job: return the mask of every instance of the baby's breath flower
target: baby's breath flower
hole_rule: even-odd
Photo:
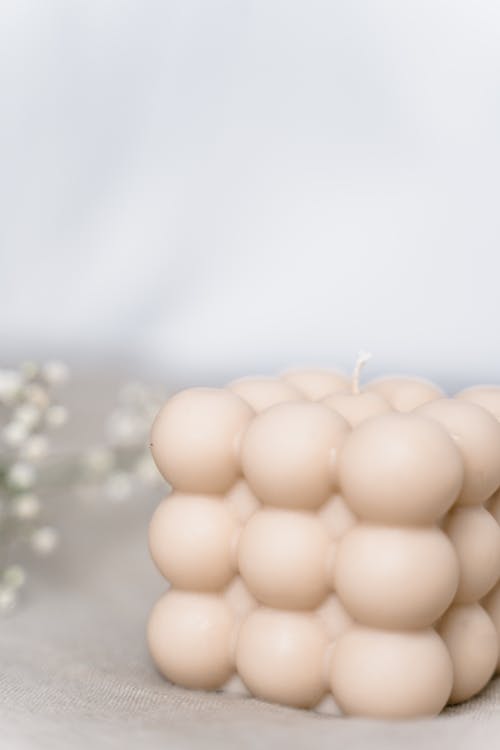
[[[46,409],[50,402],[49,394],[45,388],[38,383],[32,382],[26,385],[24,389],[24,397],[28,402],[33,404],[42,411]]]
[[[55,361],[50,361],[44,364],[41,369],[41,375],[50,386],[57,386],[64,385],[67,381],[69,377],[69,367],[63,362],[53,360]]]
[[[49,446],[49,442],[46,436],[42,434],[36,434],[28,437],[22,446],[20,454],[23,459],[36,462],[41,460],[48,454]]]
[[[28,427],[20,420],[15,420],[6,424],[2,431],[2,436],[3,442],[11,447],[18,447],[25,441],[29,433]]]
[[[0,402],[7,404],[11,404],[17,396],[21,388],[22,382],[22,378],[18,372],[14,370],[4,369],[0,369]]]
[[[32,430],[39,422],[41,417],[41,411],[39,407],[32,403],[28,403],[26,402],[17,407],[14,412],[14,420],[23,423],[28,430]]]
[[[115,462],[115,457],[113,451],[109,448],[104,446],[100,447],[99,446],[91,449],[85,454],[83,461],[84,468],[87,473],[94,476],[102,476],[108,473],[113,469]]]
[[[40,511],[40,499],[33,493],[24,493],[15,496],[12,502],[12,508],[11,510],[12,514],[20,520],[24,520],[26,521],[31,520],[37,517]]]
[[[16,589],[10,586],[4,585],[0,585],[0,614],[6,614],[14,609],[16,605],[17,598],[17,594]]]
[[[19,565],[11,565],[5,569],[3,576],[3,581],[7,587],[14,589],[18,589],[23,586],[26,580],[26,573],[23,567]]]
[[[0,369],[0,403],[4,417],[0,426],[0,445],[8,446],[9,450],[4,452],[1,475],[2,491],[0,497],[0,524],[2,528],[2,541],[17,549],[18,543],[28,541],[33,550],[42,555],[48,554],[54,550],[58,541],[58,532],[50,525],[40,526],[33,531],[33,524],[40,515],[41,503],[35,490],[40,477],[51,483],[58,467],[58,461],[48,467],[43,460],[49,454],[48,428],[58,428],[66,422],[68,414],[66,407],[57,403],[51,403],[52,391],[67,380],[69,370],[63,362],[50,361],[41,368],[34,362],[26,362],[16,370]],[[18,595],[18,591],[24,583],[27,573],[22,565],[12,563],[0,568],[0,612],[7,612],[14,608]],[[64,468],[61,476],[65,482],[70,464]]]
[[[22,377],[25,381],[31,380],[37,376],[39,372],[39,367],[37,363],[32,361],[24,361],[20,366],[20,373]]]
[[[56,547],[59,540],[59,536],[57,530],[50,526],[43,526],[34,531],[31,537],[31,545],[34,551],[39,554],[44,556],[50,554]]]
[[[36,363],[27,362],[17,370],[0,370],[0,399],[5,417],[0,427],[0,443],[9,448],[5,452],[5,465],[2,472],[3,490],[0,499],[0,523],[9,543],[27,541],[32,549],[40,555],[48,555],[56,549],[59,538],[58,531],[51,525],[39,525],[42,508],[37,483],[43,487],[60,478],[67,488],[69,483],[81,480],[79,489],[91,489],[95,498],[96,491],[117,503],[132,497],[136,488],[153,485],[161,478],[146,447],[151,421],[163,398],[148,386],[138,382],[127,383],[118,393],[118,405],[105,424],[107,445],[97,446],[79,456],[75,467],[72,458],[66,453],[64,457],[50,456],[49,430],[61,427],[69,419],[66,406],[54,401],[53,392],[68,379],[68,367],[59,361],[48,361],[40,368]],[[14,608],[27,573],[22,565],[14,563],[0,568],[0,612],[7,612]],[[55,460],[43,462],[45,456]],[[60,466],[62,475],[56,477]]]
[[[111,415],[108,421],[108,434],[110,439],[114,444],[123,446],[135,444],[145,432],[146,425],[143,419],[137,415],[125,410],[118,410]]]
[[[23,461],[18,461],[9,467],[7,474],[7,483],[12,489],[19,490],[23,490],[30,489],[33,485],[36,479],[36,471],[33,465]]]

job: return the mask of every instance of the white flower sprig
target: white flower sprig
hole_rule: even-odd
[[[28,577],[28,565],[18,558],[23,544],[40,556],[50,555],[58,546],[59,532],[49,517],[54,510],[50,502],[57,487],[64,486],[66,494],[78,490],[95,498],[105,498],[114,503],[120,503],[140,493],[145,487],[162,486],[163,482],[152,460],[149,449],[149,434],[152,421],[166,395],[140,382],[128,383],[118,390],[117,401],[104,424],[101,444],[81,449],[72,455],[57,450],[52,444],[52,433],[64,425],[68,418],[68,409],[56,399],[58,390],[68,379],[68,369],[62,362],[49,362],[41,366],[29,362],[14,370],[0,370],[0,614],[9,612],[16,606],[21,591]]]
[[[68,368],[64,363],[53,361],[40,366],[32,362],[25,363],[17,369],[0,369],[0,613],[7,612],[15,607],[21,589],[25,583],[27,574],[24,566],[12,559],[12,550],[20,542],[26,542],[34,552],[43,555],[50,554],[57,546],[58,534],[56,529],[44,521],[44,505],[38,486],[41,469],[50,449],[49,431],[59,428],[67,421],[68,413],[65,407],[56,401],[55,396],[58,388],[66,383],[69,375]]]

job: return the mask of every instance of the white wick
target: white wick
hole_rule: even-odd
[[[357,396],[360,392],[359,382],[361,370],[370,359],[373,355],[371,353],[360,351],[358,355],[352,376],[352,393]]]

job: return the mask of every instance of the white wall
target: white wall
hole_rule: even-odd
[[[271,370],[302,361],[350,365],[360,347],[376,353],[372,371],[408,369],[455,384],[500,379],[500,6],[499,2],[313,1],[125,1],[5,0],[0,5],[0,339],[5,358],[48,352],[89,363],[127,357],[185,382],[208,381],[244,372]]]

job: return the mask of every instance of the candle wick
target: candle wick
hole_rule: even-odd
[[[352,376],[352,393],[355,395],[359,395],[360,391],[360,388],[359,384],[361,371],[365,365],[371,358],[373,354],[363,351],[359,351],[358,355]]]

